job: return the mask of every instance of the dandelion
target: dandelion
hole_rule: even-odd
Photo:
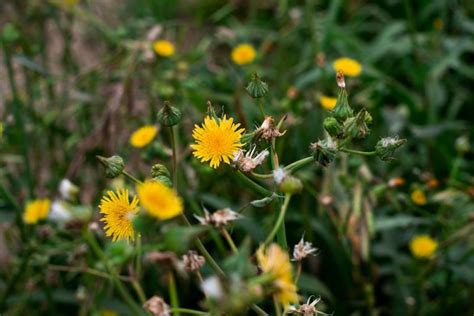
[[[362,71],[362,67],[360,63],[353,59],[345,57],[341,58],[339,58],[335,60],[333,64],[333,68],[336,72],[339,71],[343,72],[344,75],[350,77],[356,77],[360,75]]]
[[[411,195],[411,198],[412,202],[416,204],[421,206],[426,204],[427,203],[427,199],[426,196],[423,191],[422,191],[418,189],[414,191],[413,191]]]
[[[253,62],[256,56],[256,52],[253,46],[249,44],[245,43],[237,46],[233,49],[231,55],[233,62],[239,65],[244,65],[249,64]]]
[[[155,137],[158,131],[157,127],[153,125],[145,125],[134,131],[131,135],[129,140],[131,145],[137,148],[141,148],[146,146],[152,142],[152,141]]]
[[[39,221],[47,218],[50,208],[51,203],[49,199],[37,199],[27,203],[25,211],[23,215],[23,221],[27,224],[35,224]]]
[[[336,105],[337,99],[337,98],[323,95],[321,97],[320,95],[319,101],[322,107],[325,109],[330,111],[334,109]]]
[[[112,237],[112,241],[121,240],[134,240],[134,231],[132,223],[133,218],[139,210],[137,206],[139,201],[135,195],[130,202],[128,189],[120,189],[116,192],[110,191],[107,192],[107,196],[102,197],[99,207],[100,211],[104,216],[101,220],[105,223],[104,229],[107,237]]]
[[[148,181],[137,186],[137,191],[140,201],[141,206],[151,215],[161,220],[166,220],[177,216],[183,212],[183,204],[182,200],[173,189],[158,181]]]
[[[435,252],[438,247],[438,243],[428,235],[418,235],[411,239],[409,246],[411,252],[415,257],[420,258],[431,258]]]
[[[158,55],[164,57],[170,57],[174,55],[175,53],[175,48],[174,44],[169,41],[165,40],[158,40],[153,43],[153,48]]]
[[[293,281],[293,278],[288,254],[281,249],[277,244],[272,244],[267,248],[260,247],[257,252],[257,259],[259,266],[264,273],[268,273],[272,275],[274,279],[274,284],[277,288],[276,295],[277,299],[283,306],[288,307],[290,303],[297,303],[298,301],[297,288]]]
[[[239,141],[245,129],[239,129],[240,124],[233,124],[233,118],[226,119],[226,116],[218,120],[208,116],[204,119],[204,123],[200,126],[195,125],[192,135],[196,142],[197,143],[190,146],[194,149],[193,155],[201,160],[201,162],[205,162],[210,161],[210,166],[213,168],[217,168],[222,161],[227,164],[230,164],[234,155],[243,145]]]

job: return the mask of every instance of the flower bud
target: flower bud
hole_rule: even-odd
[[[181,120],[182,115],[181,111],[177,108],[173,106],[167,101],[165,101],[163,106],[160,110],[157,115],[157,120],[162,124],[168,127],[174,126],[174,125],[178,124]]]
[[[367,115],[371,118],[367,111],[366,110],[362,110],[354,117],[348,118],[344,123],[344,131],[346,135],[350,135],[353,138],[364,138],[369,132],[370,131],[368,127],[367,128],[366,119]]]
[[[406,139],[399,139],[396,137],[394,138],[390,137],[386,137],[378,141],[375,147],[376,152],[378,157],[382,160],[387,161],[393,160],[394,158],[393,156],[395,151],[404,144],[406,143]]]
[[[293,176],[289,175],[290,176],[286,176],[280,184],[279,187],[280,191],[287,194],[293,194],[298,193],[302,190],[303,186],[301,181],[297,178]]]
[[[105,168],[106,176],[110,178],[114,178],[120,175],[124,169],[124,163],[123,159],[119,156],[117,155],[113,155],[115,156],[108,157],[108,158],[100,156],[96,156],[97,158]]]
[[[324,167],[327,167],[335,158],[338,151],[335,143],[330,138],[326,140],[318,140],[318,142],[310,144],[310,149],[315,160]]]
[[[343,128],[343,126],[333,117],[329,117],[325,119],[323,124],[325,129],[328,133],[330,135],[334,137],[338,138],[342,137],[344,133]]]
[[[152,166],[151,171],[151,175],[153,178],[161,176],[171,177],[169,171],[166,166],[165,166],[161,164],[156,164]]]
[[[343,88],[339,93],[336,103],[335,107],[332,112],[334,116],[338,121],[342,123],[343,122],[348,118],[353,116],[353,111],[350,107],[348,101],[348,97],[347,93]]]
[[[260,80],[260,78],[256,72],[253,75],[251,80],[246,88],[246,90],[251,97],[254,98],[260,98],[264,96],[268,93],[268,85],[264,82]]]

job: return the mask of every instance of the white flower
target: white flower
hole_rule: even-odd
[[[213,276],[204,280],[201,284],[201,288],[207,297],[215,299],[219,299],[222,298],[223,292],[223,290],[219,279],[217,276]]]
[[[79,188],[75,185],[69,180],[67,179],[63,179],[60,183],[59,187],[59,191],[62,198],[66,200],[73,200],[79,191]]]
[[[48,219],[54,222],[59,223],[64,223],[72,219],[72,215],[70,210],[68,209],[69,205],[66,201],[55,200],[52,204],[51,209],[48,215]]]

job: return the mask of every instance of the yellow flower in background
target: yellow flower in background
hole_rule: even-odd
[[[411,252],[415,257],[420,258],[431,258],[434,254],[438,247],[438,243],[428,235],[418,235],[411,239],[409,246]]]
[[[360,75],[362,71],[362,65],[358,62],[356,60],[349,58],[345,57],[343,58],[339,58],[335,60],[333,64],[333,68],[336,72],[339,71],[343,72],[344,75],[350,77],[356,77]]]
[[[151,215],[161,220],[166,220],[179,215],[183,212],[183,202],[174,189],[170,188],[161,182],[159,181],[148,181],[137,186],[137,191],[140,201],[141,206]]]
[[[120,240],[134,240],[134,231],[132,223],[133,218],[138,212],[138,200],[135,195],[130,203],[129,194],[128,189],[119,189],[116,193],[112,191],[108,191],[106,196],[102,197],[99,207],[100,211],[104,216],[101,220],[105,223],[104,231],[105,229],[106,236],[111,237],[113,241]]]
[[[144,147],[150,143],[152,142],[152,141],[155,137],[158,131],[157,127],[153,125],[146,125],[142,127],[133,132],[130,137],[130,144],[135,147],[140,148]]]
[[[320,95],[319,101],[322,107],[329,111],[334,109],[335,106],[337,101],[337,98],[333,97],[330,97],[323,95],[321,97]]]
[[[239,65],[243,65],[248,64],[253,62],[256,56],[256,52],[253,46],[249,44],[241,44],[233,48],[231,55],[233,62]]]
[[[292,267],[289,259],[289,255],[276,244],[271,244],[268,248],[264,249],[263,246],[259,248],[256,255],[259,267],[262,269],[263,273],[271,274],[274,278],[274,284],[277,289],[276,296],[279,302],[286,308],[291,303],[297,303],[298,301],[297,287],[294,283],[292,273]]]
[[[27,224],[35,224],[39,221],[47,218],[50,209],[51,203],[50,199],[37,199],[27,203],[23,216],[23,221]]]
[[[158,40],[153,43],[153,47],[156,53],[161,56],[164,57],[170,57],[174,55],[175,53],[175,48],[174,44],[169,41],[165,40]]]
[[[105,309],[100,311],[100,316],[119,316],[119,313],[113,310],[109,309]]]
[[[78,4],[79,2],[79,0],[63,0],[65,5],[70,6],[74,6]]]
[[[427,203],[427,199],[426,196],[423,191],[422,191],[418,189],[414,191],[413,191],[411,195],[411,198],[412,202],[418,205],[424,205]]]
[[[197,143],[190,146],[194,149],[193,155],[203,162],[210,161],[210,166],[213,168],[217,168],[222,161],[229,165],[234,155],[243,145],[239,141],[245,129],[239,129],[240,124],[233,124],[233,118],[227,119],[225,115],[222,119],[216,120],[208,116],[204,119],[204,123],[200,126],[195,125],[192,136]]]
[[[442,19],[441,18],[437,18],[433,21],[433,25],[436,30],[442,30],[444,26],[444,23]]]

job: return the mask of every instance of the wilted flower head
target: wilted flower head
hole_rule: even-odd
[[[318,140],[318,142],[310,144],[310,149],[312,153],[315,160],[324,167],[327,167],[335,158],[338,151],[336,144],[331,138],[324,140]]]
[[[288,310],[288,313],[292,313],[305,316],[314,316],[318,314],[328,315],[325,313],[321,312],[316,309],[316,304],[320,302],[321,298],[320,297],[316,298],[311,302],[312,296],[310,296],[305,304],[303,304],[297,307],[295,305],[291,305]]]
[[[235,220],[239,219],[241,216],[240,214],[233,211],[229,208],[225,208],[217,211],[211,214],[204,208],[204,216],[202,217],[194,215],[197,220],[203,225],[210,225],[216,227],[222,227]]]
[[[202,256],[198,255],[196,251],[189,250],[187,254],[183,255],[182,259],[183,265],[185,270],[189,272],[194,272],[199,271],[199,270],[205,263],[205,258]]]
[[[304,241],[304,238],[302,237],[298,244],[297,243],[294,247],[293,254],[293,261],[300,261],[310,255],[311,255],[315,254],[318,250],[319,249],[313,247],[311,242]]]
[[[153,296],[143,304],[143,308],[154,316],[170,316],[171,314],[171,310],[164,300],[164,299],[158,296]]]
[[[257,138],[259,138],[267,140],[282,136],[286,133],[286,131],[282,132],[279,131],[275,126],[273,117],[269,116],[266,116],[261,126],[256,130],[256,134]]]
[[[257,166],[261,165],[266,158],[269,154],[269,150],[265,150],[255,155],[254,156],[256,147],[254,145],[251,150],[244,154],[244,151],[240,149],[237,152],[234,156],[233,160],[233,164],[240,170],[247,173],[253,171]]]

